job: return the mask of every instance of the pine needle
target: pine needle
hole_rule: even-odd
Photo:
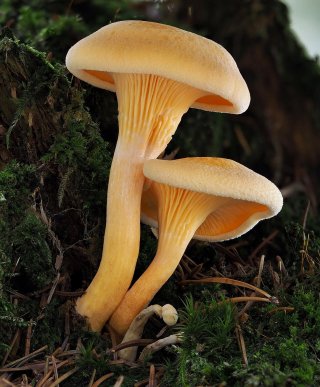
[[[239,297],[228,298],[224,300],[219,302],[218,304],[222,304],[224,302],[228,302],[235,303],[251,301],[254,302],[265,302],[270,303],[273,301],[270,299],[262,297],[248,296],[241,296]]]
[[[222,277],[212,277],[208,278],[205,278],[197,280],[186,280],[182,281],[179,283],[180,285],[195,284],[219,283],[230,285],[247,288],[252,290],[260,294],[265,296],[266,298],[270,299],[274,298],[272,296],[263,290],[255,286],[248,283],[228,278]]]
[[[106,374],[101,377],[96,381],[94,383],[92,386],[93,387],[97,387],[106,380],[110,379],[114,374],[115,373],[110,373]]]
[[[55,381],[50,386],[50,387],[54,387],[58,385],[60,383],[65,380],[79,370],[79,367],[76,367],[71,370],[67,372],[61,376]]]

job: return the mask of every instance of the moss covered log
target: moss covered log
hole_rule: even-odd
[[[1,265],[1,330],[2,354],[6,349],[6,343],[19,327],[34,325],[41,330],[57,311],[58,303],[49,314],[46,302],[40,310],[32,297],[16,298],[14,305],[9,300],[9,296],[41,292],[35,297],[40,302],[42,289],[50,288],[58,281],[68,284],[75,282],[75,288],[81,284],[82,273],[95,272],[101,252],[100,239],[105,219],[105,203],[107,180],[111,157],[108,145],[101,137],[97,123],[93,121],[84,103],[84,92],[76,81],[73,85],[63,66],[49,61],[45,54],[17,40],[8,30],[3,30],[0,41],[0,120],[1,124],[0,145],[0,245]],[[45,334],[50,334],[49,329],[37,343],[52,342]]]

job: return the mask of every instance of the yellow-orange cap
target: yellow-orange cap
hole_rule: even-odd
[[[115,91],[112,73],[123,73],[154,74],[180,82],[209,93],[208,95],[200,98],[191,106],[195,108],[211,111],[226,112],[238,114],[246,110],[250,102],[250,95],[246,84],[232,56],[220,45],[208,39],[190,32],[170,26],[152,22],[130,20],[109,24],[83,39],[70,48],[66,58],[66,66],[75,76],[95,86],[109,90]]]
[[[280,191],[271,181],[240,164],[232,160],[220,158],[198,157],[200,158],[187,158],[175,160],[148,160],[144,165],[144,174],[148,178],[142,200],[141,219],[145,223],[157,228],[157,201],[148,185],[160,183],[175,187],[205,194],[229,199],[211,213],[195,233],[194,239],[213,241],[220,241],[235,238],[250,230],[261,220],[275,216],[282,209],[283,199]]]

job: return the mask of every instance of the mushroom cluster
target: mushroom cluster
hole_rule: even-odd
[[[79,314],[86,317],[90,328],[98,332],[108,320],[119,334],[123,335],[135,317],[150,301],[155,293],[173,272],[190,239],[194,236],[204,239],[217,240],[233,238],[247,231],[261,219],[275,215],[281,208],[282,198],[274,185],[264,178],[229,160],[217,159],[189,159],[164,162],[155,159],[163,152],[176,130],[183,115],[190,107],[209,111],[239,114],[246,110],[250,101],[249,91],[232,56],[220,45],[208,39],[174,27],[151,22],[130,20],[109,24],[80,41],[70,48],[66,58],[66,65],[70,72],[80,79],[100,88],[115,92],[118,100],[119,135],[110,172],[107,199],[107,218],[102,257],[98,271],[84,295],[77,300],[76,309]],[[142,277],[129,289],[133,276],[139,251],[140,233],[141,198],[143,207],[143,218],[147,223],[159,226],[159,245],[156,257]],[[159,267],[168,265],[163,257],[172,247],[174,258],[161,278],[152,277],[152,273],[160,272]],[[265,194],[261,196],[252,186],[250,175],[255,183],[262,184]],[[184,185],[182,176],[187,176],[191,183]],[[221,187],[222,181],[226,181],[225,192]],[[143,293],[138,302],[138,292]],[[172,218],[174,212],[178,218]]]

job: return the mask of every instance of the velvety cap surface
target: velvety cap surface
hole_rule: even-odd
[[[220,207],[214,210],[196,232],[195,238],[212,241],[219,241],[237,237],[248,231],[261,220],[274,216],[282,209],[283,199],[280,191],[271,181],[240,164],[227,158],[189,158],[174,160],[148,160],[144,165],[144,174],[148,178],[142,198],[142,221],[157,228],[157,200],[148,186],[159,183],[166,184],[171,186],[214,196],[228,198]]]
[[[170,26],[151,22],[130,20],[113,23],[102,28],[75,44],[69,51],[66,58],[66,64],[69,71],[79,78],[95,86],[114,91],[115,87],[111,73],[126,73],[155,74],[187,84],[195,88],[208,92],[208,95],[200,98],[194,103],[193,107],[205,110],[234,113],[240,113],[246,110],[250,101],[250,95],[246,84],[232,56],[220,45],[199,35]]]

